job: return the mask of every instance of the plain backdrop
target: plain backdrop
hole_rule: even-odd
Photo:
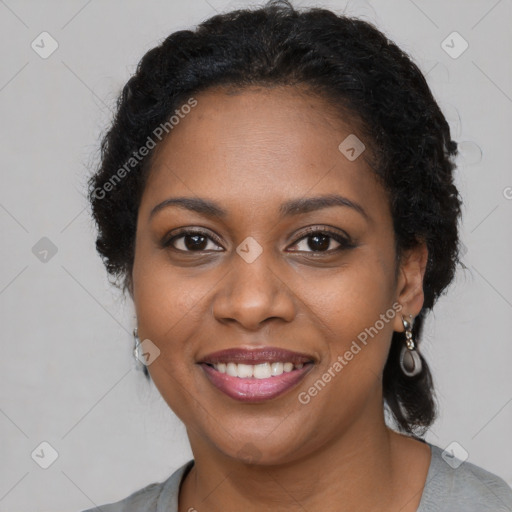
[[[0,288],[2,342],[0,402],[0,511],[28,512],[83,509],[123,498],[149,483],[162,480],[191,457],[185,430],[135,365],[132,353],[133,305],[111,286],[95,248],[95,233],[85,197],[85,180],[97,163],[99,136],[108,125],[116,97],[144,53],[173,31],[190,28],[215,13],[255,4],[222,0],[157,1],[113,0],[32,1],[0,0],[0,34],[2,53],[0,76],[1,161],[0,222],[2,230]],[[512,285],[512,182],[511,163],[512,119],[511,0],[477,0],[407,0],[366,2],[334,0],[318,2],[294,1],[294,6],[323,6],[373,22],[417,61],[450,123],[453,138],[461,144],[456,179],[465,203],[462,231],[465,270],[459,268],[456,281],[429,316],[422,348],[433,370],[441,416],[425,438],[443,449],[455,440],[469,453],[469,460],[497,474],[512,485]],[[56,460],[46,470],[39,466],[53,456]],[[58,48],[46,58],[40,56],[57,44]],[[466,45],[470,45],[460,56],[452,57]],[[452,55],[444,51],[448,40]]]

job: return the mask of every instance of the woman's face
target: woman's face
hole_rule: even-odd
[[[365,163],[363,154],[354,159],[361,146],[352,151],[353,136],[339,149],[340,144],[355,131],[347,123],[329,121],[325,104],[292,88],[247,89],[233,96],[212,89],[196,96],[197,103],[159,146],[139,208],[133,275],[133,290],[140,340],[151,340],[148,351],[158,355],[148,366],[152,379],[167,403],[186,425],[193,449],[214,451],[220,456],[259,460],[263,464],[293,461],[356,431],[360,436],[382,418],[382,375],[393,330],[401,330],[401,314],[417,313],[422,304],[407,302],[407,283],[414,279],[415,270],[397,272],[394,233],[387,195]],[[179,198],[187,201],[170,203],[152,212],[161,202]],[[329,196],[331,203],[312,200]]]

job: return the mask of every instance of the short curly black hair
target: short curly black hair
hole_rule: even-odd
[[[98,229],[96,247],[116,285],[122,278],[123,292],[132,291],[131,275],[133,266],[137,215],[154,150],[142,152],[157,127],[169,122],[170,116],[194,94],[215,86],[226,86],[240,90],[249,86],[271,87],[281,85],[306,86],[338,111],[344,111],[357,120],[363,130],[366,144],[376,158],[373,168],[388,192],[396,237],[397,257],[405,250],[425,241],[429,255],[424,281],[424,306],[414,324],[413,336],[419,341],[425,314],[452,280],[459,260],[458,224],[461,211],[461,201],[453,179],[458,145],[451,139],[449,126],[433,96],[422,73],[412,59],[369,22],[316,7],[299,11],[286,0],[272,0],[263,6],[216,15],[198,25],[194,31],[182,30],[171,34],[159,45],[146,53],[120,95],[114,121],[102,140],[100,166],[88,180],[88,197]],[[399,365],[399,353],[405,335],[395,332],[383,375],[383,397],[400,430],[415,435],[429,427],[437,415],[431,372],[422,355],[423,371],[415,377],[404,376]]]

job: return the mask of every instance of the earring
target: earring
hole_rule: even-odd
[[[414,341],[412,337],[413,319],[412,315],[409,315],[409,319],[405,319],[402,314],[402,322],[404,326],[406,339],[405,344],[402,346],[400,354],[400,366],[404,374],[409,377],[413,377],[419,374],[422,370],[422,363]]]
[[[133,353],[134,357],[138,363],[141,363],[140,356],[140,349],[141,345],[140,340],[138,336],[138,330],[136,326],[133,331],[134,341],[134,346]]]

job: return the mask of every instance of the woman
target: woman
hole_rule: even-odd
[[[214,16],[192,31],[178,31],[146,54],[123,91],[114,123],[103,141],[101,169],[90,179],[90,201],[99,232],[96,246],[111,274],[122,280],[137,309],[136,352],[165,401],[185,424],[194,458],[162,483],[154,483],[117,503],[101,507],[105,511],[257,511],[266,510],[351,511],[512,510],[512,491],[501,478],[467,462],[463,463],[421,438],[436,416],[431,373],[418,347],[424,317],[453,278],[458,260],[458,225],[461,201],[452,179],[457,145],[451,140],[449,127],[416,64],[371,24],[320,9],[297,12],[286,2],[272,2],[263,8]],[[395,430],[386,425],[385,411],[395,420]]]

